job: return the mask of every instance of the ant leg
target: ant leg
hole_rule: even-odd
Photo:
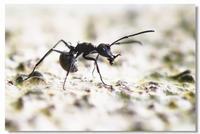
[[[57,45],[58,44],[61,42],[63,42],[70,50],[72,46],[70,45],[62,39],[58,41],[53,48],[55,48]]]
[[[41,59],[37,62],[32,71],[28,76],[28,77],[23,80],[25,80],[29,79],[32,75],[34,72],[36,68],[45,58],[46,57],[54,50],[52,49],[50,49]]]
[[[66,74],[63,85],[63,90],[65,90],[65,84],[70,71],[71,67],[71,64]]]
[[[95,65],[95,61],[94,63],[94,67],[92,73],[93,78],[94,77]],[[95,60],[97,61],[98,60],[99,54],[98,54]]]
[[[98,74],[99,74],[101,80],[104,85],[111,86],[111,85],[106,84],[103,80],[98,66],[97,62],[95,61],[96,66]]]
[[[25,80],[29,79],[32,75],[34,72],[36,68],[48,55],[53,51],[59,52],[57,51],[59,50],[54,50],[54,49],[60,42],[64,42],[66,46],[70,49],[70,46],[63,40],[58,41],[48,52],[47,50],[47,53],[37,62],[32,71],[28,76],[28,77],[23,80]]]
[[[75,57],[76,58],[82,53],[80,52],[78,52]]]
[[[64,81],[63,86],[63,90],[65,90],[65,84],[68,76],[71,68],[72,66],[75,62],[74,60],[70,65],[70,66],[67,71]]]
[[[107,86],[112,86],[107,84],[103,81],[102,76],[99,69],[96,59],[92,58],[93,57],[89,57],[85,56],[88,54],[83,54],[83,58],[85,58],[87,60],[93,60],[95,63],[97,70],[98,73],[100,77],[102,83]]]

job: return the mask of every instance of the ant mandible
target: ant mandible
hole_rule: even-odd
[[[87,42],[82,43],[78,43],[76,47],[70,45],[62,39],[57,42],[41,59],[37,62],[32,71],[24,80],[24,81],[28,79],[33,76],[35,70],[38,65],[52,52],[56,52],[60,53],[59,62],[62,67],[66,72],[67,70],[66,76],[64,80],[63,86],[63,90],[65,90],[65,85],[69,72],[77,72],[78,70],[76,65],[75,64],[77,57],[81,55],[82,53],[83,58],[87,60],[94,61],[94,64],[100,77],[102,83],[107,86],[112,86],[105,83],[102,78],[97,61],[99,56],[100,55],[107,58],[110,64],[112,65],[114,60],[121,54],[113,55],[111,51],[111,46],[120,44],[137,43],[141,44],[141,42],[140,41],[132,40],[121,42],[120,41],[130,37],[145,33],[154,32],[154,30],[147,30],[145,31],[144,31],[133,34],[128,35],[118,39],[110,44],[102,43],[101,43],[96,47],[91,43],[85,43]],[[67,46],[70,51],[69,52],[57,50],[55,49],[58,44],[61,43],[61,42],[65,44],[66,48]],[[97,58],[90,57],[89,54],[95,54],[95,53],[99,54],[95,57]]]

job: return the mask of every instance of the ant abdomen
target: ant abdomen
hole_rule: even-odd
[[[74,55],[69,53],[70,52],[66,52],[61,54],[60,53],[59,62],[60,64],[65,71],[69,71],[68,70],[73,73],[73,72],[77,72],[78,70],[77,66],[75,64],[76,60]],[[71,64],[71,68],[70,66]]]

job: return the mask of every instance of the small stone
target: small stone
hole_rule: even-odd
[[[120,92],[119,95],[121,99],[126,100],[130,100],[130,95],[129,94],[124,92]]]
[[[194,79],[191,75],[187,74],[182,76],[179,78],[180,83],[181,82],[186,82],[193,83],[194,81]]]
[[[155,105],[154,107],[154,104],[150,104],[148,107],[148,109],[154,109]]]
[[[170,101],[168,105],[170,108],[174,109],[178,107],[175,101]]]
[[[176,75],[172,76],[170,76],[171,79],[178,80],[180,82],[186,82],[193,83],[195,81],[192,75],[191,76],[191,71],[190,70],[186,70]]]
[[[27,75],[21,74],[17,76],[15,81],[17,85],[18,84],[22,84],[25,79],[26,77],[27,79]]]
[[[33,72],[32,76],[31,76],[29,81],[31,82],[29,83],[36,84],[37,84],[41,82],[45,82],[45,80],[43,76],[40,72],[36,71],[34,72]]]
[[[7,80],[8,84],[13,85],[13,81],[9,80],[8,81]]]
[[[12,103],[12,106],[17,110],[21,110],[23,108],[24,104],[23,100],[20,96],[20,98],[16,100],[16,101]]]
[[[17,131],[18,129],[18,125],[14,122],[11,120],[6,119],[5,124],[6,130],[11,131]]]
[[[51,116],[52,114],[52,110],[56,108],[55,107],[54,105],[50,105],[42,109],[41,110],[42,113],[47,116]]]
[[[22,61],[21,64],[20,62],[16,69],[19,71],[25,71],[25,65]]]

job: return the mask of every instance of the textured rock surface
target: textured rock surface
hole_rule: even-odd
[[[173,131],[194,131],[196,124],[196,116],[195,67],[195,8],[191,6],[121,6],[114,5],[100,6],[77,6],[73,5],[59,6],[12,6],[10,5],[6,7],[6,110],[6,129],[12,131],[17,131],[21,130],[26,131],[42,130],[67,131]],[[72,43],[75,47],[77,41],[89,41],[96,45],[102,42],[110,43],[120,37],[131,33],[135,33],[147,29],[153,29],[157,32],[138,36],[133,38],[142,42],[142,46],[135,44],[128,44],[114,47],[114,53],[120,52],[122,56],[120,56],[111,67],[106,59],[100,58],[98,62],[105,82],[114,85],[112,89],[103,86],[96,71],[93,78],[92,75],[93,63],[85,61],[81,56],[77,61],[79,71],[69,75],[66,85],[66,91],[62,90],[63,81],[66,73],[60,66],[58,62],[59,54],[52,54],[48,57],[44,61],[36,71],[39,71],[35,77],[21,83],[23,77],[17,77],[23,74],[28,74],[36,63],[53,44],[57,42],[61,38]],[[57,49],[67,50],[64,46]]]

